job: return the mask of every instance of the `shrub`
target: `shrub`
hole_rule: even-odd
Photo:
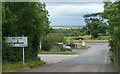
[[[44,64],[46,63],[39,58],[37,58],[33,60],[27,60],[27,63],[26,63],[29,68],[31,68],[42,65],[43,64]]]
[[[83,40],[85,40],[85,39],[81,37],[77,37],[73,39],[78,40],[80,39]]]
[[[50,46],[48,41],[46,40],[48,39],[43,39],[42,42],[42,50],[47,51],[51,50],[50,49]]]

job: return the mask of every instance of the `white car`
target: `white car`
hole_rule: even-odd
[[[71,49],[71,47],[69,46],[64,47],[67,49]]]
[[[70,46],[64,45],[63,44],[63,49],[65,49],[71,51],[72,51],[72,48]]]

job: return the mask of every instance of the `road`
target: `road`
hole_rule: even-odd
[[[83,51],[79,50],[75,50],[73,51],[78,53],[74,55],[63,55],[58,57],[58,55],[56,55],[57,59],[54,54],[54,58],[49,55],[47,59],[46,60],[48,62],[48,64],[38,67],[26,70],[23,72],[116,72],[116,71],[115,67],[111,64],[109,59],[108,56],[108,51],[109,51],[107,46],[109,45],[106,43],[90,43],[86,44],[88,45],[92,48],[81,50]],[[53,61],[57,60],[55,61],[57,62],[52,62],[52,58],[53,60]],[[60,58],[64,57],[63,58],[63,59]],[[43,57],[44,61],[45,59]],[[51,56],[53,56],[52,54]],[[59,60],[60,59],[62,60]]]

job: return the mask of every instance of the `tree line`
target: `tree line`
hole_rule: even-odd
[[[98,38],[99,36],[99,38],[104,35],[109,35],[108,32],[108,26],[106,22],[102,16],[103,13],[93,13],[91,14],[87,14],[83,16],[85,19],[86,26],[83,28],[87,35],[91,35],[91,38]]]
[[[75,29],[74,28],[64,29],[61,28],[57,29],[51,28],[50,33],[59,33],[60,34],[61,33],[65,35],[63,36],[69,36],[67,37],[72,36],[78,36],[82,35],[80,36],[86,35],[83,29],[81,28],[83,27],[79,28],[79,27]]]

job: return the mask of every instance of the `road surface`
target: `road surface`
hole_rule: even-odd
[[[109,51],[107,46],[109,45],[106,43],[90,43],[86,44],[88,45],[92,48],[81,50],[83,51],[79,50],[75,50],[73,51],[78,53],[74,55],[48,55],[44,56],[46,55],[38,55],[41,56],[42,59],[47,61],[48,63],[48,64],[38,67],[26,70],[23,72],[116,72],[116,71],[115,67],[111,64],[108,56],[108,51]]]

